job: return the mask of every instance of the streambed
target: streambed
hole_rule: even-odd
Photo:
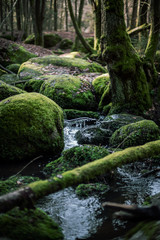
[[[82,239],[91,240],[106,240],[113,239],[124,234],[132,225],[132,224],[111,218],[112,212],[108,209],[101,207],[102,202],[109,201],[130,204],[135,204],[142,205],[146,198],[160,192],[160,172],[146,177],[142,177],[143,170],[149,169],[153,169],[157,167],[157,160],[148,159],[145,163],[140,163],[128,164],[114,171],[111,178],[104,177],[104,182],[110,186],[110,190],[101,197],[95,195],[85,199],[79,199],[75,193],[75,189],[71,187],[45,197],[38,202],[37,206],[48,213],[61,227],[65,237],[65,240],[78,240]],[[67,149],[78,145],[78,144],[75,138],[75,132],[89,124],[97,124],[93,119],[84,118],[80,118],[70,121],[66,121],[64,130],[65,138],[65,149]]]

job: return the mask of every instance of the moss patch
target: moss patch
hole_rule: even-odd
[[[42,240],[61,240],[63,239],[63,235],[59,227],[58,226],[49,216],[39,209],[37,209],[33,210],[33,209],[29,210],[25,209],[26,210],[20,210],[17,208],[14,209],[5,214],[1,214],[0,217],[0,233],[1,237],[7,237],[12,239],[21,240],[33,240],[37,239]]]
[[[42,95],[37,93],[24,93],[6,99],[0,102],[0,143],[1,161],[17,161],[25,159],[29,161],[36,156],[47,154],[56,154],[60,153],[63,149],[64,144],[63,139],[63,113],[60,107],[55,103],[53,101]]]
[[[44,169],[45,172],[50,175],[51,173],[53,177],[54,176],[58,174],[60,174],[68,170],[70,170],[76,167],[78,167],[102,157],[104,157],[109,154],[108,150],[103,147],[97,146],[93,146],[88,145],[84,146],[80,146],[82,147],[77,146],[65,151],[63,151],[62,156],[56,160],[46,165],[46,166]]]
[[[73,43],[73,41],[69,39],[62,39],[62,40],[59,45],[59,48],[64,50],[65,49],[70,49],[72,47]]]
[[[114,132],[111,138],[110,139],[110,145],[115,147],[120,145],[120,148],[125,148],[127,147],[140,145],[145,143],[148,142],[156,140],[159,138],[159,134],[160,132],[158,126],[152,121],[148,120],[145,120],[134,123],[123,126]]]
[[[20,64],[11,64],[6,67],[6,68],[16,74],[17,74],[20,66]]]
[[[0,81],[0,101],[11,96],[23,93],[24,93],[26,92],[18,88],[5,83],[2,81]]]
[[[100,98],[104,92],[107,86],[110,82],[110,78],[108,73],[101,75],[97,77],[93,80],[92,84],[97,95],[99,99],[100,99]]]
[[[109,186],[105,184],[99,183],[91,183],[87,184],[82,184],[78,185],[78,187],[76,189],[76,194],[80,197],[88,197],[95,194],[97,195],[101,195],[105,193],[109,190]]]
[[[83,82],[80,78],[70,75],[64,74],[62,75],[50,76],[46,76],[47,80],[43,83],[40,89],[40,93],[41,93],[55,101],[55,102],[63,108],[73,109],[73,108],[81,110],[95,110],[97,109],[97,105],[95,97],[92,92],[91,84],[84,80]]]
[[[98,119],[100,116],[101,115],[97,112],[88,111],[84,111],[72,109],[64,109],[64,117],[69,120],[71,119],[83,117],[86,117]]]

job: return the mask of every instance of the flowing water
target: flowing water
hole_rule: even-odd
[[[141,173],[143,169],[156,168],[157,161],[148,160],[146,163],[139,163],[129,164],[115,170],[112,177],[103,179],[105,182],[110,185],[110,190],[102,197],[94,196],[84,199],[79,199],[75,193],[75,190],[71,187],[45,197],[39,201],[37,206],[47,212],[61,227],[65,237],[65,240],[78,240],[82,239],[91,240],[106,240],[113,239],[124,234],[131,225],[123,221],[111,218],[112,212],[108,209],[102,208],[101,204],[105,201],[109,201],[130,204],[137,204],[141,205],[144,201],[146,197],[153,195],[160,192],[160,177],[159,173],[143,178]],[[67,149],[78,145],[78,144],[74,136],[79,129],[91,124],[96,124],[95,119],[81,118],[65,122],[65,127],[64,131],[65,137],[65,149]]]

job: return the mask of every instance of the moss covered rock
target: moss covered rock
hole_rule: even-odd
[[[20,176],[15,176],[11,177],[6,180],[0,180],[0,195],[6,194],[12,191],[19,189],[21,187],[23,187],[27,185],[32,182],[39,180],[39,178],[38,177],[26,176],[22,176],[18,175]]]
[[[109,153],[107,149],[103,147],[99,146],[94,146],[87,145],[83,146],[80,146],[82,147],[77,146],[67,150],[63,151],[62,156],[56,160],[47,164],[45,168],[44,167],[44,172],[45,172],[49,175],[56,176],[54,175],[60,174],[68,170],[70,170],[83,165],[89,162],[91,162],[97,159],[102,158],[108,155]]]
[[[74,58],[61,57],[53,55],[50,55],[48,56],[33,58],[26,62],[22,64],[20,68],[18,73],[21,79],[30,79],[34,77],[34,76],[38,76],[46,74],[54,74],[54,66],[59,66],[67,68],[81,72],[98,72],[105,73],[106,71],[107,70],[100,65],[100,64],[93,62],[92,63],[82,59]],[[63,73],[61,70],[61,74]]]
[[[92,82],[92,84],[97,95],[98,99],[100,99],[102,95],[107,87],[107,86],[110,82],[110,78],[108,73],[101,75],[95,78]]]
[[[28,92],[39,92],[42,84],[43,84],[45,76],[44,78],[44,76],[42,77],[36,77],[25,82],[24,87],[23,85],[24,90],[26,90]]]
[[[49,47],[53,47],[63,39],[57,34],[49,33],[46,34],[45,32],[44,37],[44,47],[49,48]],[[32,34],[28,36],[24,41],[25,44],[34,44],[35,40],[35,36],[36,35]]]
[[[11,64],[6,67],[6,68],[16,74],[17,74],[20,66],[20,64]]]
[[[6,82],[4,82],[0,80],[0,101],[11,96],[23,93],[24,93],[26,92],[18,88],[5,83]]]
[[[36,93],[24,93],[6,99],[0,102],[0,143],[1,161],[19,161],[25,159],[29,161],[34,157],[45,154],[59,154],[63,149],[64,144],[63,139],[63,113],[60,107],[56,103],[44,96],[40,94]]]
[[[95,194],[97,195],[95,196],[100,195],[101,195],[105,193],[109,190],[109,186],[105,184],[101,183],[91,183],[87,184],[81,184],[77,186],[79,187],[76,187],[76,194],[80,197],[88,197]]]
[[[143,120],[141,121],[123,126],[114,132],[111,138],[110,139],[110,145],[115,147],[120,146],[120,148],[126,148],[132,146],[136,146],[144,144],[147,142],[153,141],[158,139],[159,137],[160,132],[158,127],[153,121],[149,120]]]
[[[49,216],[39,209],[29,209],[21,210],[18,208],[16,208],[4,214],[0,214],[0,236],[18,240],[33,240],[37,239],[42,240],[61,240],[63,239],[63,235],[59,227],[58,226]]]
[[[0,39],[0,50],[1,54],[0,59],[0,64],[3,64],[1,65],[6,66],[12,64],[20,64],[24,62],[25,62],[31,58],[37,57],[36,56],[36,55],[32,53],[31,53],[22,46],[11,41],[6,40],[4,39]]]
[[[70,49],[72,47],[73,43],[73,41],[69,39],[65,38],[67,39],[62,39],[59,45],[59,48],[64,50],[65,49]]]
[[[61,75],[59,75],[53,76],[54,75],[46,76],[47,77],[45,78],[49,80],[45,80],[40,89],[40,93],[41,93],[55,101],[55,102],[63,108],[73,109],[73,108],[81,110],[96,110],[97,108],[97,103],[94,95],[92,92],[91,84],[85,80],[83,81],[79,78],[71,75],[65,74]]]
[[[0,76],[0,80],[4,82],[9,84],[13,84],[18,81],[19,81],[19,79],[16,74],[4,74]]]
[[[100,115],[98,112],[87,111],[83,111],[74,109],[64,109],[64,117],[69,120],[72,119],[83,117],[87,117],[97,119],[101,116]]]

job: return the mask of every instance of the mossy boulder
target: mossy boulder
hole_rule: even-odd
[[[22,64],[20,68],[18,73],[21,79],[21,80],[26,79],[30,79],[36,76],[38,76],[46,74],[54,74],[54,71],[55,71],[57,72],[57,68],[56,70],[54,70],[54,65],[55,66],[59,66],[78,71],[79,73],[84,72],[96,72],[105,73],[107,70],[100,65],[100,64],[93,62],[92,63],[82,59],[74,58],[61,57],[53,55],[50,55],[48,56],[33,58],[26,62]]]
[[[132,146],[136,146],[144,144],[148,142],[153,141],[159,139],[159,136],[160,132],[158,127],[153,121],[149,120],[143,120],[141,121],[123,126],[114,132],[110,139],[110,145],[114,147],[121,146],[119,147],[123,149]]]
[[[112,134],[112,131],[108,129],[104,129],[99,126],[89,126],[91,127],[86,127],[83,129],[78,131],[75,136],[79,144],[86,144],[103,145],[107,145],[109,144],[109,140]]]
[[[91,162],[97,159],[102,158],[108,155],[109,153],[107,149],[103,147],[99,146],[94,146],[87,145],[83,146],[77,146],[70,149],[66,150],[62,152],[62,156],[56,160],[47,164],[45,168],[44,167],[44,172],[48,175],[56,176],[54,175],[56,175],[83,165],[89,162]]]
[[[80,52],[88,53],[86,49],[81,42],[79,42],[78,47],[78,49],[75,49],[75,46],[72,47],[74,48],[72,49],[77,50]],[[92,37],[88,37],[90,38],[85,38],[85,39],[90,46],[93,47],[94,47],[94,38]]]
[[[109,190],[109,186],[105,184],[101,183],[90,183],[88,184],[81,184],[77,186],[79,187],[76,187],[76,191],[75,191],[79,198],[80,197],[88,197],[94,195],[102,195],[108,191]]]
[[[14,96],[8,98],[0,102],[0,145],[1,161],[21,161],[25,159],[29,161],[35,157],[35,156],[53,154],[60,154],[63,149],[64,144],[63,137],[63,113],[60,107],[54,102],[48,98],[40,94],[36,93],[25,93]]]
[[[101,75],[97,77],[92,81],[92,85],[93,85],[95,91],[98,98],[99,99],[100,99],[105,90],[107,86],[110,82],[110,78],[108,73]]]
[[[73,41],[69,39],[65,38],[66,39],[62,39],[59,45],[59,48],[65,50],[66,49],[70,49],[72,47],[73,43]]]
[[[18,88],[5,83],[6,82],[4,82],[0,80],[0,101],[11,96],[23,93],[24,93],[26,92]]]
[[[40,89],[40,93],[41,93],[55,101],[55,102],[63,108],[68,109],[72,109],[74,108],[80,110],[96,110],[97,108],[97,103],[94,95],[92,92],[92,88],[90,83],[84,80],[83,82],[79,77],[78,79],[78,77],[66,74],[62,74],[64,75],[58,75],[52,76],[54,75],[46,76],[47,77],[45,78],[49,80],[45,80]]]
[[[17,74],[20,66],[20,64],[11,64],[6,67],[6,68],[16,74]]]
[[[23,64],[21,63],[25,62],[31,58],[37,57],[36,56],[36,55],[32,53],[27,50],[22,46],[11,41],[3,39],[0,38],[0,53],[1,51],[0,60],[0,64],[4,65],[2,66],[7,66],[11,64]]]
[[[27,185],[32,182],[37,181],[40,179],[37,177],[27,176],[23,176],[17,175],[19,176],[14,176],[9,178],[6,180],[0,180],[0,196],[16,190]]]
[[[67,120],[83,117],[85,117],[97,119],[101,116],[100,115],[98,112],[87,111],[83,111],[74,109],[64,109],[63,112],[64,110],[64,115],[65,119],[69,119]]]
[[[4,82],[9,84],[13,84],[17,82],[18,80],[19,82],[19,79],[16,74],[4,74],[0,76],[0,80]]]
[[[79,52],[68,52],[70,53],[65,53],[60,55],[60,57],[74,58],[81,58],[82,57]]]
[[[14,209],[4,214],[0,214],[0,236],[5,238],[5,237],[18,240],[33,240],[37,239],[42,240],[61,240],[63,239],[63,235],[60,228],[58,226],[49,216],[41,210],[39,209],[29,209],[21,210],[18,208],[14,208]]]
[[[42,84],[43,84],[45,76],[44,78],[44,76],[42,77],[36,77],[25,82],[24,86],[23,87],[25,91],[30,92],[39,92]]]
[[[150,240],[156,240],[160,239],[160,221],[144,221],[139,223],[128,232],[125,236],[125,240],[135,240],[139,239]]]
[[[107,116],[106,116],[102,122],[100,124],[101,127],[105,129],[109,129],[113,132],[120,128],[121,127],[125,125],[129,125],[127,124],[138,122],[144,120],[144,118],[143,117],[130,114],[115,114]]]
[[[46,34],[45,32],[44,37],[44,47],[46,48],[53,47],[63,39],[57,34],[49,33]],[[35,40],[35,36],[36,35],[32,34],[28,36],[24,41],[25,44],[34,44]]]

